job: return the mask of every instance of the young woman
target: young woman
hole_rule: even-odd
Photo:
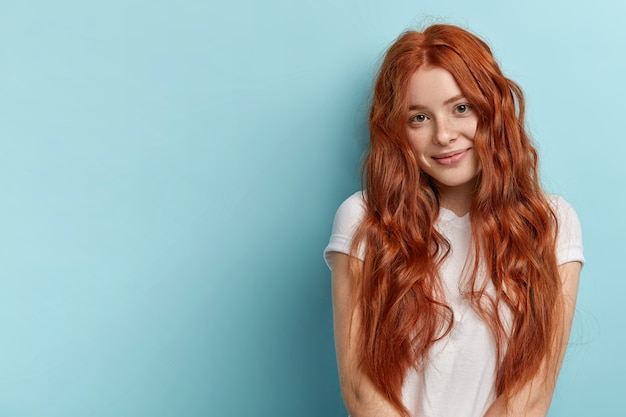
[[[452,25],[434,25],[421,32],[404,32],[389,49],[376,80],[370,114],[370,144],[363,168],[364,190],[351,196],[338,209],[325,258],[331,268],[336,349],[342,394],[350,416],[488,417],[501,416],[546,416],[569,335],[583,258],[580,227],[575,213],[566,200],[543,192],[537,176],[537,155],[524,128],[524,101],[521,89],[502,74],[488,46],[473,34]]]

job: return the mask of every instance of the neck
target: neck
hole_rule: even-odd
[[[470,210],[474,195],[477,188],[477,183],[474,181],[459,186],[449,187],[439,184],[438,185],[440,206],[452,211],[459,217],[467,214]]]
[[[457,216],[461,217],[469,212],[471,206],[471,202],[462,201],[456,200],[440,199],[440,206],[454,212]]]

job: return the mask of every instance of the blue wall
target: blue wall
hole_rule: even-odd
[[[72,1],[10,0],[0,2],[0,413],[6,417],[142,416],[344,416],[335,370],[328,270],[321,259],[337,204],[357,187],[361,146],[366,138],[365,117],[371,80],[384,49],[403,29],[441,20],[466,26],[489,41],[507,74],[520,83],[527,93],[529,126],[541,152],[546,187],[565,196],[576,208],[583,224],[587,261],[583,274],[573,338],[550,416],[579,417],[626,414],[623,398],[626,340],[622,330],[626,313],[622,239],[625,233],[626,138],[622,129],[626,39],[623,2],[603,0],[582,4],[533,0],[503,6],[504,2],[447,0],[442,2],[345,0],[204,2],[189,0]]]

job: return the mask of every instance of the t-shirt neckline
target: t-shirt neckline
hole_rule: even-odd
[[[459,216],[451,210],[440,206],[439,211],[439,220],[448,223],[453,223],[459,225],[465,225],[469,224],[469,212],[461,216]]]

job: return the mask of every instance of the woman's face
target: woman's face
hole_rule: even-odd
[[[415,153],[419,167],[433,179],[438,186],[440,197],[469,198],[474,190],[477,176],[480,171],[479,159],[474,148],[474,137],[477,126],[478,118],[475,110],[464,96],[452,75],[447,70],[436,67],[421,67],[412,76],[409,86],[409,110],[406,128],[408,139]]]

